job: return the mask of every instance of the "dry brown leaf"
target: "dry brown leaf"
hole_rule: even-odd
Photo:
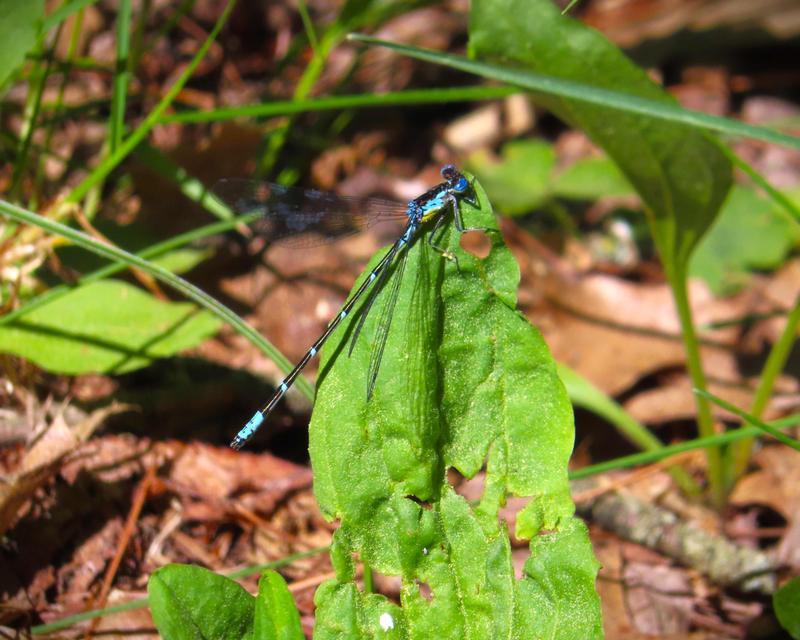
[[[693,419],[696,414],[696,399],[689,376],[681,374],[672,376],[656,388],[646,390],[637,394],[623,404],[626,411],[641,423],[656,424],[680,420]],[[711,383],[708,388],[710,392],[739,407],[747,407],[752,400],[753,394],[752,390]],[[718,419],[734,420],[738,422],[739,418],[712,403],[712,411]]]
[[[730,497],[730,503],[734,505],[763,504],[769,507],[781,515],[787,522],[787,528],[776,551],[776,559],[796,568],[800,566],[800,495],[800,453],[788,446],[766,446],[753,457],[760,470],[746,475],[740,479]]]
[[[534,285],[546,295],[546,304],[532,312],[533,320],[540,328],[556,359],[576,370],[609,395],[615,395],[631,387],[644,376],[665,369],[684,366],[685,356],[678,321],[669,287],[665,284],[639,284],[603,274],[575,278],[568,281],[552,270],[545,278]],[[744,314],[743,298],[716,300],[703,283],[693,281],[690,292],[695,320],[698,326]],[[703,347],[704,362],[713,361],[714,376],[727,380],[737,381],[736,362],[731,350],[736,343],[737,329],[728,328],[702,334],[702,338],[713,341],[713,346]]]
[[[690,582],[684,570],[664,565],[655,566],[642,563],[631,562],[626,564],[623,573],[623,578],[627,586],[625,596],[627,608],[637,629],[642,632],[655,635],[683,634],[689,631],[694,600]]]
[[[118,638],[128,640],[157,640],[161,637],[158,633],[153,622],[149,609],[145,607],[123,611],[101,618],[94,630],[94,639]],[[133,593],[119,591],[110,595],[108,605],[121,604],[130,601]]]
[[[773,274],[768,277],[759,277],[757,293],[762,299],[756,310],[766,312],[777,310],[783,310],[787,311],[794,307],[800,295],[800,258],[789,261]],[[757,325],[765,328],[761,333],[770,343],[774,343],[782,333],[785,325],[785,317],[777,316]]]
[[[663,568],[680,573],[681,569],[671,569],[666,566],[658,565],[659,557],[641,547],[623,542],[614,537],[604,536],[597,531],[592,531],[595,555],[602,565],[597,579],[597,588],[602,608],[604,634],[606,638],[617,640],[644,640],[655,636],[638,628],[631,616],[630,604],[629,586],[625,582],[624,568],[631,557],[649,558],[647,566],[657,572]],[[659,640],[704,640],[719,637],[714,634],[701,631],[690,633],[681,633],[658,635]]]
[[[259,513],[271,513],[279,501],[283,500],[288,493],[310,486],[312,479],[311,469],[295,464],[268,454],[253,454],[196,443],[188,447],[175,461],[171,468],[170,478],[172,486],[190,500],[199,511],[192,511],[191,518],[198,518],[206,510],[210,510],[206,515],[218,520],[222,515],[216,510],[227,504],[229,497],[236,494],[238,505],[248,510]]]
[[[102,483],[120,483],[138,477],[146,466],[159,466],[178,455],[185,445],[174,441],[162,442],[154,445],[150,440],[127,434],[108,434],[88,442],[76,455],[67,460],[61,469],[60,474],[67,482],[74,483],[81,474],[89,473]]]
[[[800,453],[786,446],[767,446],[757,453],[753,460],[760,470],[747,474],[737,484],[730,497],[730,503],[736,505],[765,504],[780,514],[788,521],[792,520],[797,513],[800,496]]]
[[[76,451],[109,416],[126,411],[130,408],[120,403],[114,403],[106,407],[94,411],[72,427],[66,423],[63,412],[57,415],[50,425],[27,452],[15,473],[9,475],[0,486],[0,535],[8,530],[14,523],[20,508],[33,494],[39,488],[58,471],[61,463],[68,455]]]
[[[800,32],[800,7],[795,0],[761,0],[755,3],[748,0],[664,0],[645,2],[638,0],[598,0],[586,5],[587,10],[583,16],[586,23],[602,31],[604,35],[622,47],[631,47],[644,40],[665,38],[679,32],[700,32],[716,28],[722,33],[726,28],[735,30],[761,28],[778,37],[787,38]]]

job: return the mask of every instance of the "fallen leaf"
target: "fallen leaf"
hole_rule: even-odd
[[[741,478],[735,487],[729,499],[731,504],[742,506],[750,504],[766,505],[782,516],[787,522],[787,527],[775,553],[776,559],[795,568],[800,567],[800,520],[797,516],[800,511],[800,453],[788,446],[765,446],[755,454],[753,460],[760,470],[748,474]]]
[[[70,454],[76,451],[108,417],[130,409],[127,405],[115,403],[87,415],[72,426],[67,424],[64,411],[60,412],[24,456],[17,470],[0,483],[0,534],[6,532],[16,520],[19,510],[34,493],[59,471],[60,464]]]
[[[641,632],[654,635],[684,634],[689,631],[694,600],[691,584],[684,570],[664,565],[653,565],[631,562],[624,565],[623,578],[626,584],[625,600],[627,608],[636,627]]]
[[[642,378],[657,371],[684,366],[686,359],[671,291],[666,284],[641,284],[602,274],[577,277],[570,281],[551,271],[547,276],[534,284],[546,297],[545,304],[532,310],[532,319],[542,332],[556,359],[574,369],[606,393],[613,396],[631,387]],[[740,380],[732,347],[736,344],[738,332],[735,326],[701,333],[701,338],[708,342],[703,351],[704,361],[715,359],[713,370],[717,378],[734,381]],[[739,315],[744,312],[743,299],[716,300],[702,282],[693,282],[690,291],[695,321],[698,326]]]

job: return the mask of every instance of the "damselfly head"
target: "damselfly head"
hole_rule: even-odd
[[[453,164],[447,164],[442,167],[441,172],[442,177],[448,182],[451,189],[457,193],[463,193],[467,191],[469,187],[469,182],[458,170]]]
[[[460,175],[460,174],[455,165],[451,164],[445,164],[441,169],[441,174],[444,179],[449,182],[454,178]]]

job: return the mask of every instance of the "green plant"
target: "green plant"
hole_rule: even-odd
[[[315,492],[324,512],[340,522],[331,553],[338,577],[322,585],[317,593],[316,637],[370,637],[382,631],[400,637],[484,638],[489,636],[588,638],[601,636],[599,605],[593,585],[597,568],[584,524],[574,517],[565,470],[573,439],[572,412],[543,339],[516,310],[517,265],[498,235],[492,210],[480,185],[473,182],[479,206],[461,205],[466,225],[491,229],[492,250],[485,259],[476,258],[459,247],[459,234],[447,228],[448,249],[456,254],[459,263],[445,261],[422,240],[412,244],[380,373],[382,381],[370,402],[366,397],[366,374],[385,290],[368,317],[351,358],[343,354],[358,317],[358,306],[350,322],[335,331],[323,352],[321,380],[310,431],[310,449],[315,475]],[[216,637],[221,620],[210,617],[204,602],[215,589],[208,581],[179,579],[185,569],[173,568],[151,580],[151,605],[162,635],[179,638],[188,621],[183,599],[195,603],[199,614],[190,616],[204,637]],[[529,540],[531,553],[521,580],[515,580],[508,531],[497,515],[508,494],[532,498],[517,516],[516,537]],[[353,554],[373,570],[402,577],[401,606],[378,594],[358,590]],[[260,617],[240,588],[225,583],[233,619],[222,626],[246,638]],[[448,470],[454,468],[470,478],[487,464],[486,486],[481,502],[473,507],[448,484]],[[174,594],[170,605],[177,619],[156,612],[167,600],[161,593]],[[164,577],[175,575],[168,591],[163,588]],[[286,598],[272,608],[287,611]]]
[[[800,638],[800,578],[794,578],[788,582],[775,593],[773,597],[773,605],[782,627],[795,639]]]
[[[203,568],[187,565],[168,565],[153,573],[148,583],[149,603],[154,620],[162,636],[171,640],[186,640],[224,638],[248,638],[268,640],[302,640],[303,636],[299,614],[284,580],[276,571],[265,571],[260,578],[257,596],[252,596],[234,581]]]
[[[687,357],[687,367],[694,386],[704,390],[706,384],[696,331],[691,315],[687,286],[690,260],[701,239],[713,223],[730,189],[732,178],[731,152],[700,129],[753,137],[798,148],[800,139],[777,132],[683,109],[599,34],[561,15],[548,0],[482,0],[472,4],[470,42],[472,55],[503,62],[495,65],[356,35],[353,40],[389,47],[400,53],[530,89],[537,100],[565,121],[585,131],[614,160],[647,207],[651,231],[674,295]],[[736,459],[713,448],[707,450],[710,488],[714,503],[720,508],[750,448],[745,444],[738,446]],[[763,379],[759,395],[761,407],[784,360],[786,341],[776,344],[772,366]],[[697,395],[698,429],[700,436],[708,439],[715,431],[706,397]],[[796,217],[797,209],[783,196],[775,200]],[[787,330],[791,336],[795,324],[790,322]],[[774,189],[766,189],[770,196],[776,196]]]
[[[332,552],[338,578],[323,585],[316,595],[319,637],[330,637],[346,618],[352,638],[371,634],[382,612],[388,612],[405,637],[597,637],[600,633],[598,604],[593,586],[596,568],[583,524],[574,517],[565,474],[573,437],[571,408],[551,358],[538,332],[515,310],[519,268],[496,232],[489,232],[493,248],[484,260],[460,249],[458,234],[450,229],[447,248],[458,256],[458,264],[445,262],[422,241],[412,246],[375,394],[368,403],[365,394],[369,349],[380,313],[380,300],[366,322],[362,336],[350,358],[341,352],[347,348],[348,328],[335,332],[323,357],[321,379],[310,431],[310,451],[315,474],[315,492],[323,511],[340,522]],[[531,553],[522,580],[515,580],[506,528],[496,517],[508,494],[532,498],[517,518],[516,537],[529,540]],[[378,595],[360,592],[354,584],[353,554],[381,573],[401,576],[401,609]],[[486,465],[485,493],[474,508],[445,480],[451,467],[470,478]],[[480,208],[462,205],[466,225],[496,229],[496,223],[482,187],[474,182]]]

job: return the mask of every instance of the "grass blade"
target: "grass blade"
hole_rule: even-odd
[[[361,43],[385,47],[413,58],[449,67],[527,89],[659,119],[738,137],[752,138],[800,150],[800,138],[769,129],[639,97],[527,71],[518,70],[499,65],[479,62],[463,57],[396,43],[360,34],[351,34],[348,39]]]
[[[121,0],[117,19],[116,52],[116,66],[113,81],[111,108],[109,126],[109,149],[112,154],[120,146],[123,136],[128,84],[130,75],[129,66],[129,55],[131,12],[131,0]]]
[[[665,446],[659,450],[647,451],[617,458],[572,471],[568,474],[571,481],[615,470],[648,464],[661,461],[678,454],[697,449],[719,446],[755,437],[761,434],[763,430],[756,427],[744,427],[713,436],[699,438],[677,444]],[[782,419],[773,423],[772,428],[786,429],[797,426],[800,422],[800,413]]]
[[[786,435],[774,427],[760,420],[754,416],[740,409],[734,405],[704,390],[695,388],[694,393],[702,396],[714,403],[739,417],[750,424],[790,447],[800,451],[800,441]]]
[[[148,115],[140,125],[78,185],[67,195],[63,204],[78,203],[96,185],[100,183],[108,174],[122,162],[160,120],[163,114],[172,103],[182,89],[206,54],[228,18],[237,0],[230,0],[209,35],[179,78],[171,87],[159,103]]]
[[[141,269],[197,303],[231,325],[277,364],[284,373],[290,371],[293,365],[281,352],[230,309],[194,285],[163,268],[117,247],[101,242],[82,232],[11,204],[0,199],[0,212],[15,220],[39,227],[49,232],[66,238],[83,248],[108,259]],[[306,379],[300,378],[296,384],[310,401],[314,399],[314,389]]]
[[[271,103],[228,107],[204,111],[188,111],[164,115],[161,120],[162,123],[201,123],[238,118],[253,118],[321,111],[368,107],[384,107],[401,105],[439,103],[500,99],[520,92],[519,88],[511,86],[472,86],[470,87],[445,88],[399,91],[380,94],[360,94],[275,102]]]

